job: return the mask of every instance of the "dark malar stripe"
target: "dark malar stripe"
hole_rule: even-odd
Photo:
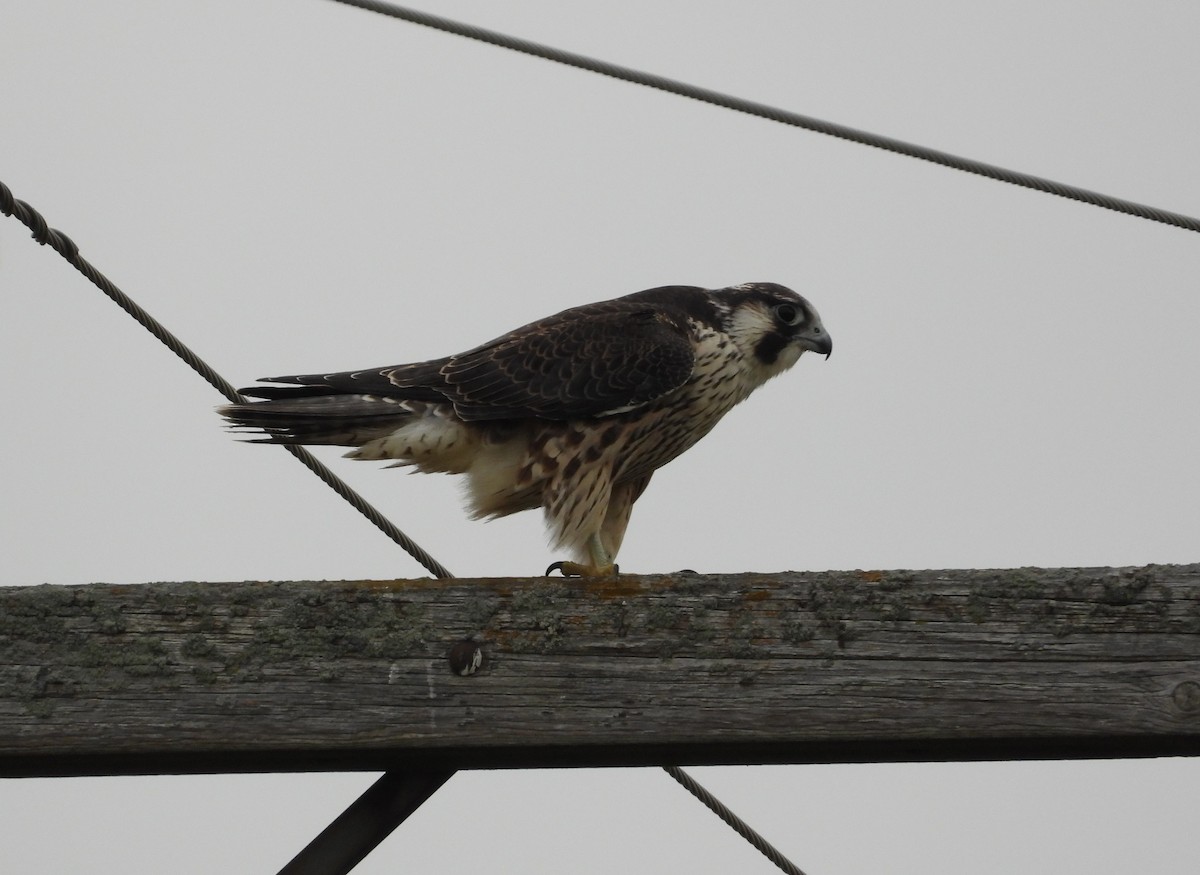
[[[766,365],[774,364],[783,348],[789,344],[789,339],[776,332],[771,332],[763,337],[756,345],[754,351],[755,356]]]

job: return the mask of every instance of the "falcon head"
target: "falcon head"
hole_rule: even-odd
[[[755,383],[760,384],[790,368],[806,350],[830,356],[832,348],[832,341],[815,309],[806,299],[782,285],[762,282],[744,284],[719,290],[713,293],[724,309],[724,328],[737,346],[754,373]]]

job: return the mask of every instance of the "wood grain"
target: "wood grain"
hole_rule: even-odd
[[[1131,568],[892,571],[626,577],[605,582],[517,579],[48,586],[0,589],[0,776],[291,770],[502,767],[1176,755],[1200,753],[1200,565]],[[478,648],[483,662],[473,674],[461,674]]]

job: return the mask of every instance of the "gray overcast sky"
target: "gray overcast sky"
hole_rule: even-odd
[[[202,4],[0,0],[0,178],[79,243],[85,256],[239,386],[259,376],[379,365],[449,354],[559,308],[672,282],[714,286],[766,278],[797,288],[817,305],[838,346],[829,362],[812,356],[739,408],[700,445],[659,474],[636,510],[620,561],[630,571],[1104,565],[1198,560],[1200,465],[1196,463],[1200,236],[984,180],[564,68],[319,0],[213,0]],[[831,120],[1193,215],[1200,214],[1199,4],[1179,2],[870,3],[425,0],[424,9]],[[281,452],[235,443],[213,416],[214,393],[14,220],[0,219],[0,348],[10,425],[0,433],[0,584],[403,577],[421,569]],[[1131,762],[824,766],[695,770],[697,776],[811,874],[1180,872],[1193,862],[1200,761]],[[664,775],[652,770],[459,774],[359,868],[360,873],[465,871],[610,873],[775,871]],[[369,774],[0,781],[0,872],[273,872],[371,782]],[[537,573],[552,559],[534,513],[486,525],[464,519],[452,480],[385,471],[325,454],[337,470],[460,576]]]

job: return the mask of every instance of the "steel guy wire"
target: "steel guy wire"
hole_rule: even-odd
[[[803,871],[789,860],[760,834],[743,821],[710,792],[677,766],[662,766],[665,771],[757,849],[779,868],[790,875],[806,875]]]
[[[994,165],[886,136],[819,119],[650,73],[618,65],[380,0],[332,0],[340,3],[533,56],[777,122],[873,147],[992,179],[1200,233],[1200,219]]]
[[[7,186],[0,180],[0,212],[7,216],[14,216],[31,230],[33,238],[40,244],[50,246],[117,304],[222,394],[230,403],[243,403],[244,399],[233,386],[166,328],[80,255],[78,247],[66,234],[50,227],[42,215],[26,202],[15,198]],[[449,579],[455,576],[413,541],[364,498],[303,447],[287,445],[284,448],[439,579]],[[805,875],[753,830],[678,767],[666,766],[665,770],[783,870],[798,875]]]
[[[235,388],[180,340],[81,256],[78,248],[68,236],[50,227],[38,211],[24,201],[14,198],[9,188],[0,181],[0,211],[9,216],[14,216],[31,230],[33,238],[40,244],[49,245],[128,314],[165,345],[232,403],[243,403],[244,399]],[[303,464],[435,576],[444,579],[454,577],[449,571],[306,449],[300,446],[286,445],[286,449]]]
[[[162,325],[79,255],[78,248],[65,234],[49,227],[42,216],[26,202],[14,199],[9,189],[0,181],[0,211],[15,216],[32,230],[35,241],[50,245],[116,303],[233,403],[245,401],[236,389]],[[302,446],[286,445],[288,451],[438,578],[453,578],[452,574]],[[586,59],[445,20],[385,4],[351,3],[403,19],[406,13],[416,22],[566,63]],[[663,766],[667,772],[783,871],[798,875],[805,874],[678,766]],[[645,74],[646,82],[614,72],[624,69],[597,62],[589,62],[607,69],[590,68],[600,72],[671,91],[650,81],[655,78]]]

